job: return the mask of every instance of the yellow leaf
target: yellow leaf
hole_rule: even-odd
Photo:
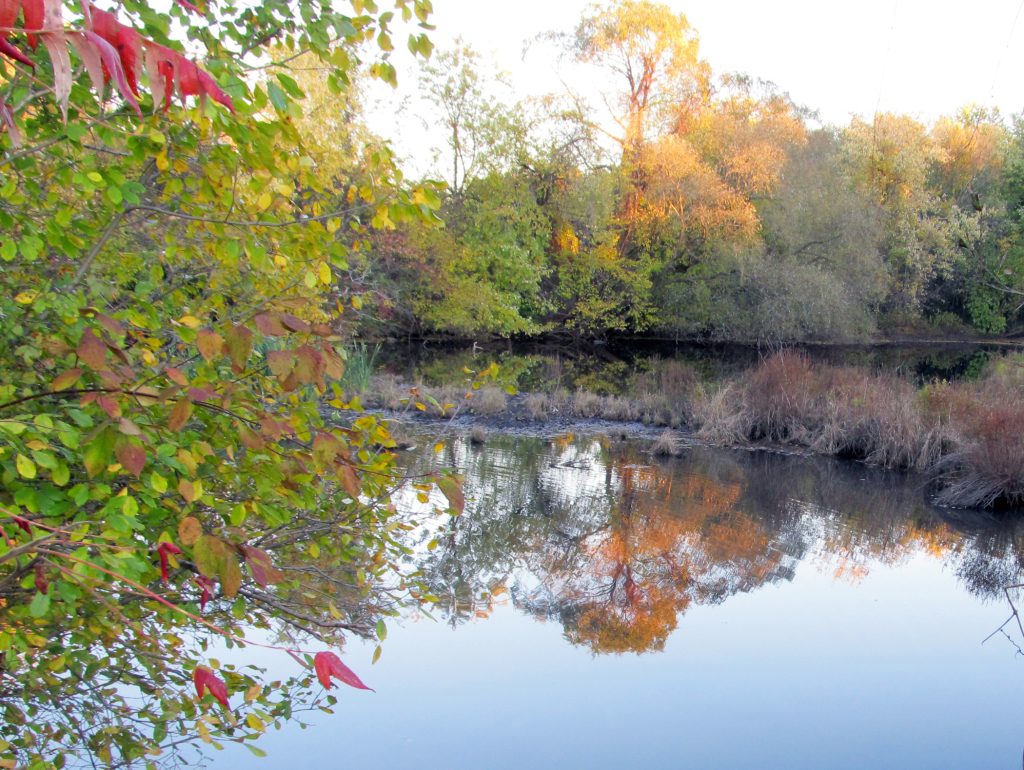
[[[261,719],[254,714],[251,713],[246,716],[246,723],[250,728],[259,732],[263,732],[265,729],[265,725]]]
[[[161,171],[166,171],[169,167],[170,164],[167,156],[166,149],[156,155],[155,161],[157,168]]]
[[[18,473],[23,477],[27,479],[31,479],[35,478],[37,471],[35,464],[26,456],[19,453],[16,457],[16,465]]]
[[[196,317],[191,315],[186,315],[177,320],[179,323],[193,329],[199,328],[202,325],[202,321]]]
[[[332,281],[332,273],[329,265],[325,262],[321,262],[318,269],[320,281],[326,285],[330,285]]]
[[[28,290],[30,291],[25,291],[18,294],[14,298],[17,303],[25,305],[32,303],[38,294],[38,292],[34,290]]]

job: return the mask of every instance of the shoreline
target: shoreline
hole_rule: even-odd
[[[838,458],[920,475],[928,480],[929,495],[942,507],[1024,512],[1024,393],[1016,361],[1011,368],[993,369],[981,382],[933,382],[920,386],[894,374],[873,372],[864,368],[812,363],[805,353],[786,351],[769,356],[745,373],[708,386],[684,365],[673,366],[642,382],[627,396],[599,395],[583,390],[508,394],[500,388],[409,385],[392,376],[375,376],[362,397],[366,408],[397,425],[395,440],[400,440],[403,423],[444,426],[466,433],[477,443],[485,443],[487,431],[549,438],[570,433],[603,433],[613,438],[650,440],[652,455],[677,456],[691,445]]]

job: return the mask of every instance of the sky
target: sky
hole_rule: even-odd
[[[857,5],[823,0],[760,0],[756,2],[729,0],[669,0],[663,4],[685,15],[700,37],[702,55],[715,73],[740,72],[772,81],[801,105],[818,110],[822,122],[843,125],[854,115],[870,118],[877,111],[903,112],[927,123],[971,103],[998,107],[1005,116],[1024,112],[1024,0],[975,0],[970,3],[939,0],[862,0]],[[552,46],[533,43],[524,60],[523,44],[545,31],[571,31],[588,5],[587,0],[518,0],[514,3],[485,0],[434,0],[434,44],[446,48],[459,36],[507,72],[520,97],[560,91]],[[422,157],[423,123],[413,126],[411,117],[387,108],[378,128],[389,135],[388,126],[399,128],[399,150]],[[408,99],[417,79],[409,56],[397,60],[404,85],[397,96]]]

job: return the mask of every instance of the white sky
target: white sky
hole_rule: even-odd
[[[737,71],[772,81],[799,104],[819,110],[823,123],[845,124],[853,114],[869,117],[877,110],[907,113],[927,123],[970,103],[997,107],[1007,116],[1024,110],[1024,0],[959,0],[862,0],[856,5],[825,0],[685,0],[666,0],[665,5],[685,14],[700,36],[701,53],[716,74]],[[587,6],[586,0],[518,0],[512,3],[489,0],[434,0],[435,45],[446,48],[458,35],[508,73],[521,96],[560,91],[550,45],[535,46],[523,61],[523,42],[548,30],[571,31]],[[396,117],[393,105],[373,121],[378,132],[397,138],[396,146],[420,164],[425,161],[423,126],[408,115]],[[416,80],[410,57],[396,59],[404,85],[397,97],[409,96]]]

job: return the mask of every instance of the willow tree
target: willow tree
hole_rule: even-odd
[[[432,214],[426,191],[404,188],[387,152],[374,152],[343,186],[335,174],[322,174],[296,126],[304,93],[288,68],[302,52],[323,64],[332,83],[343,92],[361,52],[379,48],[368,69],[387,82],[396,74],[388,60],[397,14],[416,25],[427,23],[429,0],[398,0],[393,11],[355,0],[347,14],[308,0],[195,6],[185,1],[159,12],[142,0],[128,0],[112,10],[56,0],[1,0],[0,16],[0,228],[0,524],[0,765],[39,768],[78,762],[114,766],[175,761],[190,742],[249,742],[299,709],[329,705],[315,683],[363,685],[334,652],[346,632],[384,635],[383,616],[416,589],[401,577],[394,535],[403,525],[387,498],[396,481],[387,430],[338,384],[346,362],[334,321],[343,310],[327,298],[372,230]],[[228,656],[210,657],[212,639],[243,647],[252,628],[285,632],[296,661],[292,676],[273,682]],[[322,398],[338,409],[346,426],[332,426],[322,416]],[[414,27],[407,46],[424,55],[430,42]],[[316,638],[306,652],[295,634]],[[458,487],[445,480],[446,492],[459,501]]]

